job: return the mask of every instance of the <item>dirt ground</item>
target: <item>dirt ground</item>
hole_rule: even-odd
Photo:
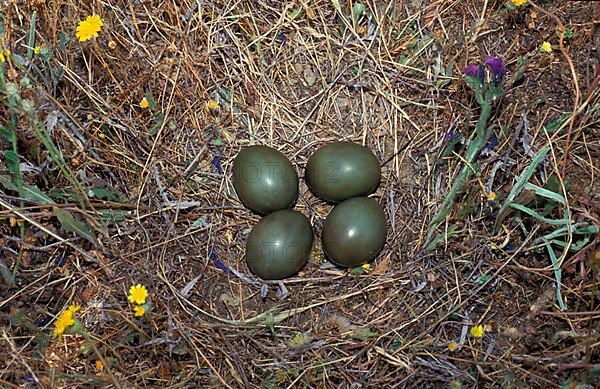
[[[514,7],[510,1],[271,1],[8,1],[0,10],[5,58],[0,86],[0,127],[16,132],[16,142],[0,135],[0,353],[0,387],[137,387],[326,388],[440,387],[583,388],[600,386],[600,305],[598,297],[600,250],[597,232],[572,236],[570,252],[553,242],[562,272],[559,306],[556,273],[542,239],[559,227],[520,211],[500,212],[519,176],[545,146],[551,149],[529,181],[559,194],[565,188],[567,205],[557,204],[527,190],[516,202],[556,221],[566,212],[574,222],[600,227],[600,1],[537,1]],[[316,234],[312,257],[300,273],[279,283],[260,281],[249,271],[244,258],[246,238],[260,218],[241,204],[232,185],[232,163],[240,148],[253,144],[270,145],[285,154],[300,173],[300,193],[295,208],[308,217]],[[322,226],[332,206],[313,195],[302,178],[307,159],[317,148],[340,139],[366,145],[382,163],[382,181],[373,196],[385,209],[388,228],[386,246],[368,268],[343,269],[328,262],[319,243]],[[481,110],[462,73],[467,64],[484,63],[489,56],[501,56],[506,67],[502,96],[495,101],[488,125],[494,134],[449,213],[436,230],[437,248],[426,251],[428,228],[461,168]],[[80,43],[75,34],[78,22],[95,13],[104,22],[97,37]],[[59,337],[53,335],[59,315],[71,304],[81,305],[76,325]],[[138,283],[149,290],[147,313],[137,318],[127,294]],[[10,178],[15,169],[7,151],[16,152],[23,185],[31,189],[27,196]],[[11,107],[11,85],[18,85],[20,98],[33,102],[33,109]],[[548,41],[552,52],[540,49]]]

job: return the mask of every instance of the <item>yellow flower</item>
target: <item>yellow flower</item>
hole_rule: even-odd
[[[491,192],[487,194],[487,199],[488,201],[492,201],[496,199],[497,197],[496,193],[495,192]]]
[[[39,46],[35,46],[33,52],[34,50],[34,54],[36,55],[39,55],[41,50],[41,47]]]
[[[62,335],[67,328],[75,324],[74,314],[80,310],[80,305],[70,305],[64,312],[60,314],[55,323],[55,328],[53,333],[55,337]]]
[[[450,352],[452,352],[456,351],[458,347],[457,343],[453,342],[449,342],[451,343],[448,343],[447,348]]]
[[[95,367],[98,372],[103,370],[103,364],[101,360],[99,359],[98,358],[95,362]]]
[[[13,52],[8,49],[3,50],[1,49],[2,45],[2,41],[0,38],[0,62],[6,62],[6,57],[10,57],[10,56],[12,53]]]
[[[544,41],[541,46],[540,49],[545,52],[547,53],[551,53],[553,51],[552,46],[549,42],[545,41]]]
[[[363,270],[367,272],[371,269],[371,265],[368,263],[366,263],[361,266]]]
[[[81,42],[87,41],[93,37],[95,38],[98,37],[98,33],[103,25],[102,19],[97,15],[91,15],[84,20],[80,21],[76,29],[76,36],[79,40]]]
[[[140,305],[145,303],[148,296],[149,295],[147,290],[146,287],[140,284],[136,284],[138,285],[131,286],[129,290],[129,293],[128,300],[133,303],[138,304]]]
[[[522,5],[526,4],[527,0],[510,0],[513,5],[517,7],[518,7]]]
[[[12,53],[11,50],[7,49],[3,50],[0,49],[0,62],[4,62],[6,61],[6,57],[9,57],[11,54]],[[1,44],[1,40],[0,39],[0,44]],[[1,45],[0,46],[1,48]]]
[[[80,305],[70,305],[68,308],[69,312],[70,310],[72,314],[76,313],[76,312],[80,311]]]
[[[149,107],[149,103],[146,97],[144,97],[140,102],[140,107],[143,109],[145,109]]]
[[[480,338],[482,337],[484,333],[484,329],[483,325],[475,325],[477,326],[473,326],[470,330],[470,334],[474,337],[476,338]]]
[[[218,106],[218,102],[212,99],[210,99],[207,104],[207,108],[210,110],[213,110],[217,108]]]
[[[137,317],[142,317],[145,313],[146,311],[144,306],[142,305],[138,305],[134,307],[134,316]]]

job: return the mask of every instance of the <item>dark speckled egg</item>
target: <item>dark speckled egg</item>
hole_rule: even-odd
[[[281,210],[273,212],[261,219],[248,236],[246,247],[246,259],[249,269],[258,277],[268,280],[282,279],[294,275],[307,263],[312,249],[313,237],[312,229],[309,220],[302,213],[291,210]]]
[[[233,164],[233,184],[240,200],[247,207],[261,214],[267,214],[274,211],[288,208],[293,205],[298,195],[298,176],[290,161],[280,152],[267,146],[256,145],[243,148],[236,157]]]
[[[374,191],[380,183],[381,171],[379,162],[373,153],[368,149],[360,145],[349,142],[335,142],[318,149],[308,160],[306,168],[306,177],[307,183],[313,192],[319,197],[332,202],[339,202],[353,197],[364,196]]]
[[[384,211],[377,201],[371,198],[363,197],[356,197],[342,202],[334,207],[327,217],[323,226],[322,237],[323,248],[326,255],[331,261],[340,266],[353,267],[361,265],[373,259],[381,250],[385,244],[386,234],[386,221]]]

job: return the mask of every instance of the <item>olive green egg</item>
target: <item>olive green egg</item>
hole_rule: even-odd
[[[353,267],[361,265],[373,259],[383,248],[386,238],[386,221],[384,211],[376,200],[365,197],[356,197],[342,202],[334,207],[325,220],[322,232],[322,241],[324,251],[329,260],[340,266]]]
[[[268,280],[282,279],[294,275],[307,263],[312,249],[313,233],[309,220],[302,213],[292,210],[282,210],[273,212],[261,219],[249,234],[246,245],[246,261],[250,270],[260,278]]]
[[[270,147],[259,145],[244,147],[233,161],[233,184],[240,201],[247,207],[261,214],[267,214],[274,211],[289,208],[294,204],[298,195],[298,175],[290,161],[280,152]]]
[[[380,183],[381,169],[379,162],[373,153],[367,148],[354,143],[342,141],[329,144],[318,149],[309,159],[306,166],[306,181],[313,192],[319,197],[331,202],[339,202],[353,197],[364,196],[374,191]]]

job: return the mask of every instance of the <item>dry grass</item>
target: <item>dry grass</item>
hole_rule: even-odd
[[[110,187],[119,198],[102,199],[83,192],[56,202],[82,219],[98,223],[96,246],[60,228],[50,206],[20,202],[15,193],[0,187],[1,261],[18,270],[14,288],[0,283],[0,384],[8,387],[107,386],[124,387],[375,387],[500,386],[553,387],[570,379],[594,384],[600,365],[597,239],[563,261],[563,294],[569,309],[561,313],[554,300],[554,279],[547,253],[531,242],[552,227],[522,215],[521,225],[510,215],[498,231],[492,230],[501,201],[510,191],[514,179],[530,162],[534,152],[550,144],[551,156],[534,180],[540,185],[553,174],[569,182],[572,217],[599,225],[599,113],[589,109],[598,104],[599,6],[590,2],[549,2],[505,12],[502,1],[365,2],[365,16],[353,22],[350,1],[337,12],[333,2],[167,1],[30,2],[26,5],[9,4],[5,10],[5,44],[25,57],[30,17],[37,10],[36,41],[54,48],[56,57],[48,64],[64,73],[59,81],[31,70],[37,111],[46,124],[55,120],[51,135],[84,188]],[[383,178],[375,195],[388,214],[388,242],[370,272],[359,275],[326,264],[318,243],[308,266],[296,277],[264,287],[245,267],[245,239],[258,218],[238,202],[230,180],[233,157],[247,144],[265,144],[283,151],[302,174],[307,158],[319,147],[339,138],[367,145],[382,162]],[[509,71],[506,96],[497,104],[492,121],[499,144],[491,156],[481,157],[480,175],[472,180],[439,233],[455,230],[432,255],[422,251],[426,229],[462,163],[456,155],[441,158],[445,135],[452,130],[468,136],[478,116],[478,107],[462,79],[462,67],[493,54],[505,57]],[[72,185],[35,146],[40,144],[24,125],[18,128],[21,160],[41,168],[23,173],[24,180],[48,193],[73,191]],[[92,340],[74,334],[44,341],[57,314],[70,303],[81,304],[80,320]],[[313,196],[302,181],[296,208],[309,217],[317,237],[330,206]],[[130,284],[147,285],[154,310],[142,319],[135,318],[126,297]],[[96,12],[105,22],[99,38],[82,44],[73,37],[77,21]],[[578,112],[564,129],[547,138],[541,128],[564,112]],[[575,34],[559,51],[555,17]],[[531,55],[522,81],[511,79],[525,53]],[[99,214],[110,209],[124,220],[106,226]],[[477,323],[488,326],[483,339],[471,338],[468,330]],[[553,55],[537,52],[544,39],[556,45]],[[6,73],[20,79],[25,73],[9,60]],[[479,182],[498,194],[498,201],[487,201]],[[495,162],[512,160],[507,169],[492,173]],[[220,103],[214,112],[205,107],[211,97]],[[62,32],[72,39],[59,51]],[[146,95],[151,108],[138,107]],[[8,115],[0,116],[0,126],[7,126]],[[36,69],[48,69],[37,56]]]

